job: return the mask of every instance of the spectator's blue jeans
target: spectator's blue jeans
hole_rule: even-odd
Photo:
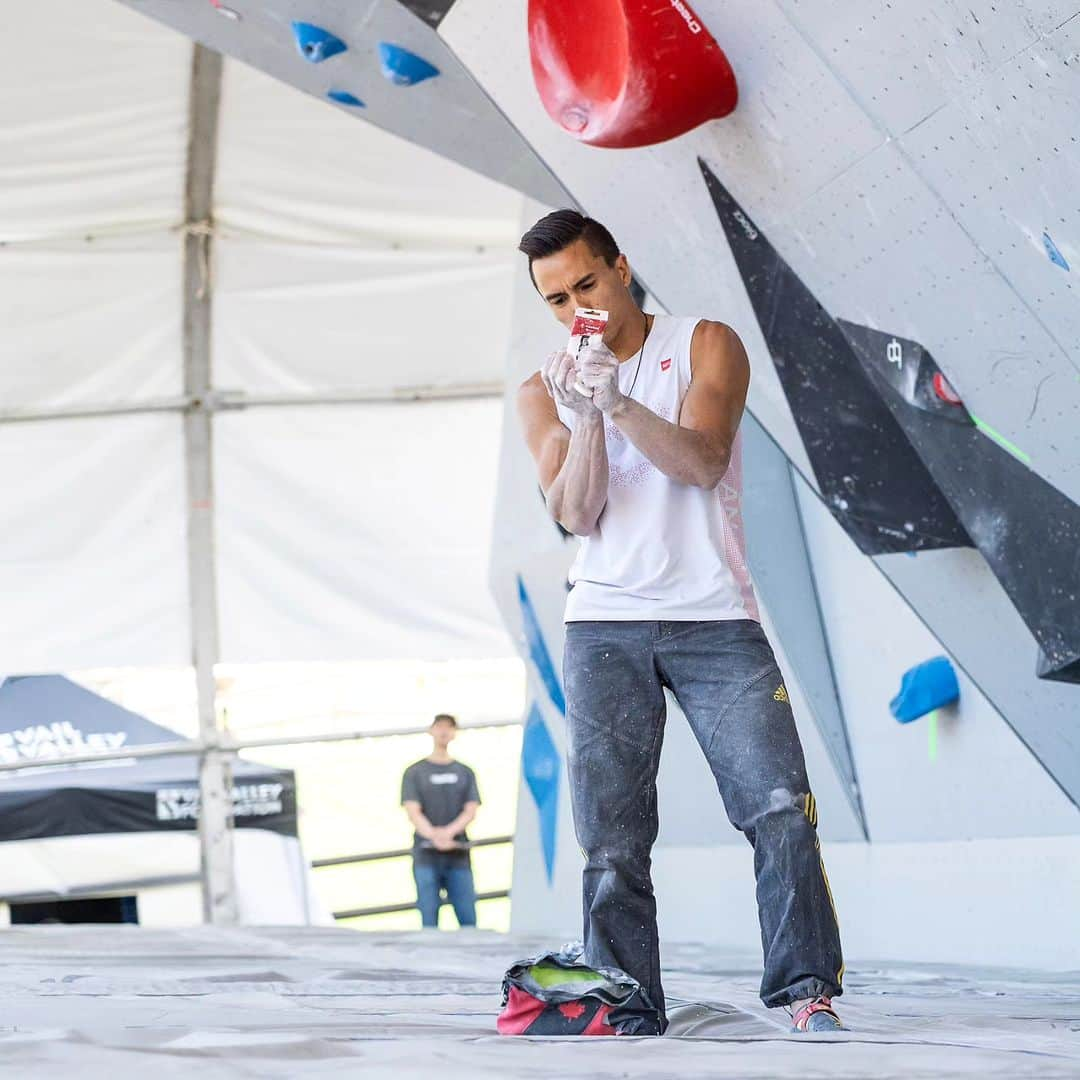
[[[576,832],[586,858],[583,880],[585,961],[595,966],[616,966],[636,978],[647,991],[664,1027],[664,1008],[650,852],[658,831],[656,779],[665,720],[665,686],[677,699],[715,777],[729,820],[753,845],[764,967],[761,996],[767,1006],[784,1005],[801,998],[840,994],[843,967],[836,915],[819,850],[816,810],[788,697],[769,642],[759,624],[751,620],[702,622],[572,622],[567,624],[564,667],[567,706],[569,777]],[[716,919],[724,920],[723,897],[714,897]],[[682,887],[692,890],[700,886],[690,879]]]
[[[447,899],[453,907],[460,927],[476,926],[475,893],[473,874],[470,862],[456,855],[449,856],[438,853],[428,855],[423,859],[414,859],[413,872],[417,890],[417,901],[421,914],[423,927],[437,927],[442,889],[446,891]]]

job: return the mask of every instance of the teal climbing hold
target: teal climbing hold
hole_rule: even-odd
[[[1067,260],[1058,248],[1047,231],[1043,233],[1043,244],[1051,261],[1056,265],[1067,271],[1071,270]]]
[[[553,881],[557,833],[561,756],[552,738],[538,705],[534,702],[527,718],[522,739],[522,774],[537,809],[546,871],[549,884]]]
[[[323,28],[308,23],[292,22],[292,28],[297,46],[303,58],[312,63],[319,63],[333,56],[346,51],[347,46],[343,40]]]
[[[380,43],[378,47],[383,75],[393,84],[401,86],[411,86],[440,75],[440,70],[421,57],[400,46],[388,43]]]
[[[927,661],[909,670],[903,675],[900,692],[890,703],[890,710],[899,723],[908,723],[958,700],[960,691],[955,670],[947,657],[941,656]]]
[[[354,107],[366,107],[364,102],[352,94],[346,91],[332,90],[327,93],[327,97],[331,100],[339,104]]]

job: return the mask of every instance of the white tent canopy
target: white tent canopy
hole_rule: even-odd
[[[208,235],[206,263],[196,266],[198,296],[212,301],[210,333],[213,504],[220,660],[231,662],[368,657],[494,657],[512,653],[486,585],[515,245],[523,197],[232,61],[224,62],[210,221],[185,219],[192,42],[108,0],[44,0],[19,12],[19,32],[0,45],[0,367],[0,471],[4,484],[0,555],[0,652],[5,670],[26,672],[112,665],[187,664],[192,656],[185,429],[184,266],[186,237]]]

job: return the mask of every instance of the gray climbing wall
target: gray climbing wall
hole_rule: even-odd
[[[495,5],[458,0],[439,32],[584,208],[611,226],[640,278],[668,311],[710,314],[734,324],[749,345],[753,369],[751,413],[789,458],[824,635],[771,620],[790,681],[799,656],[826,651],[851,758],[825,753],[834,788],[819,792],[828,859],[849,947],[986,958],[987,925],[1042,902],[1052,878],[1075,882],[1068,867],[1080,848],[1080,700],[1075,686],[1038,679],[1040,590],[1068,606],[1080,582],[1066,542],[1055,560],[1040,561],[1039,515],[1018,516],[1031,531],[1007,567],[988,561],[976,460],[1004,454],[1010,479],[982,507],[1045,491],[1057,507],[1040,522],[1047,538],[1073,522],[1080,489],[1080,382],[1073,324],[1080,219],[1066,192],[1076,188],[1080,25],[1075,8],[996,10],[988,4],[838,11],[834,5],[703,3],[694,8],[733,60],[742,91],[737,113],[661,146],[611,153],[580,145],[551,123],[529,79],[524,1]],[[851,336],[836,336],[868,390],[859,409],[874,407],[892,427],[879,471],[881,508],[892,514],[912,505],[922,511],[930,543],[859,548],[857,524],[823,505],[825,472],[806,427],[851,389],[810,370],[821,350],[811,318],[805,399],[784,384],[773,331],[788,309],[756,310],[754,288],[770,289],[736,259],[702,167],[742,206],[747,229],[764,235],[831,325],[864,327],[893,340],[918,343],[956,391],[981,438],[947,460],[917,449],[906,420],[891,408]],[[668,930],[735,942],[754,932],[749,853],[717,836],[693,747],[676,733],[668,749],[683,786],[661,784],[662,831],[655,877]],[[898,726],[886,707],[905,669],[943,652],[960,668],[961,702],[928,722]],[[1066,963],[1055,945],[1077,893],[1068,902],[991,951],[1004,962]],[[840,786],[850,768],[862,797],[870,845],[846,838],[853,823]],[[814,724],[801,724],[809,758],[842,740],[819,742]],[[547,912],[517,902],[521,925],[543,926]],[[1026,611],[1013,572],[1027,574],[1036,600]],[[795,698],[801,721],[813,715],[806,686]],[[965,881],[992,902],[975,907],[964,895]],[[945,473],[963,479],[968,487],[941,492]],[[1074,633],[1075,605],[1057,623]],[[698,844],[685,825],[700,818]],[[1073,637],[1058,654],[1067,665]]]
[[[327,104],[435,151],[474,170],[549,203],[566,202],[567,194],[536,153],[523,141],[433,30],[451,4],[448,0],[417,0],[405,6],[396,0],[319,0],[307,4],[294,0],[241,0],[230,4],[199,0],[177,4],[174,0],[120,0],[134,9],[166,24],[190,38],[267,73],[305,93],[325,99],[330,92],[348,93],[364,105]],[[439,75],[413,85],[397,85],[383,74],[379,44],[395,45],[408,50],[438,69]],[[291,25],[301,21],[324,28],[347,44],[346,50],[314,64],[304,59],[297,46]],[[295,154],[302,160],[305,150],[302,133],[297,133]],[[265,122],[272,124],[270,108]]]
[[[860,4],[819,0],[701,0],[693,9],[733,61],[741,92],[736,113],[661,145],[613,152],[582,145],[552,123],[531,82],[526,0],[341,4],[274,3],[230,26],[212,7],[141,0],[139,7],[311,93],[326,95],[328,64],[298,68],[285,28],[292,17],[336,26],[349,41],[357,87],[380,39],[395,33],[445,70],[442,82],[367,91],[365,118],[518,187],[547,205],[577,204],[610,225],[659,308],[727,320],[746,340],[754,372],[748,409],[766,436],[756,468],[790,493],[777,521],[800,522],[799,543],[757,555],[767,619],[789,681],[821,810],[821,829],[849,950],[985,962],[1080,964],[1078,937],[1062,934],[1080,904],[1080,686],[1065,681],[1075,664],[1080,565],[1069,541],[1080,496],[1080,204],[1080,9],[1072,2]],[[534,757],[525,763],[515,875],[515,920],[522,929],[573,929],[578,862],[566,804],[558,682],[559,616],[571,546],[546,519],[516,428],[511,388],[560,338],[524,285],[516,299],[493,572],[495,596],[529,663]],[[662,769],[656,877],[667,933],[737,943],[754,939],[748,848],[727,832],[695,749],[674,724]],[[905,670],[941,652],[954,660],[962,689],[959,705],[904,727],[887,710]],[[967,429],[944,436],[904,408],[930,404],[922,376],[941,375],[962,403]],[[903,406],[875,365],[893,363],[897,364]],[[754,507],[759,533],[770,524],[767,505]],[[847,417],[857,437],[844,439],[833,421]]]

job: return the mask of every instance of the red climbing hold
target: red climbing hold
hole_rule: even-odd
[[[950,405],[957,406],[962,405],[962,400],[946,379],[941,372],[935,372],[933,376],[932,383],[935,393],[940,400]]]
[[[671,139],[711,119],[725,117],[736,107],[738,92],[735,76],[723,51],[685,0],[529,0],[528,16],[531,59],[534,80],[547,113],[568,133],[590,145],[613,148],[642,147]]]

